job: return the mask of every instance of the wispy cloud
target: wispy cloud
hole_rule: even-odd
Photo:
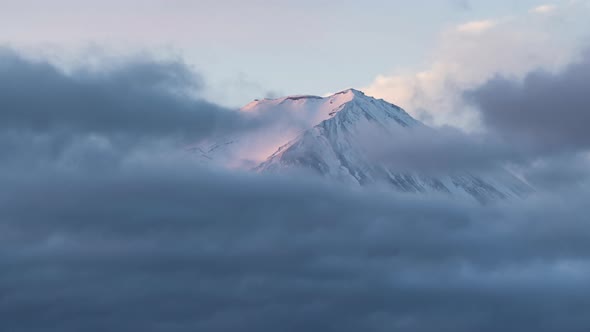
[[[496,22],[492,20],[482,20],[478,21],[473,21],[462,24],[458,26],[457,26],[456,30],[459,32],[464,33],[480,33],[484,31],[488,30],[496,25]]]
[[[532,13],[541,14],[548,14],[553,12],[558,8],[554,5],[545,4],[545,5],[538,6],[532,9],[531,10]]]

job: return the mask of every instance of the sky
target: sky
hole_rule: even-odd
[[[15,332],[141,331],[152,332],[234,331],[385,332],[587,331],[590,324],[590,223],[590,131],[586,129],[590,118],[590,52],[587,46],[588,2],[426,1],[264,1],[0,1],[0,330]],[[485,203],[434,195],[409,195],[370,187],[358,188],[307,175],[259,174],[242,169],[206,166],[185,148],[195,143],[259,132],[293,121],[287,114],[247,113],[236,109],[251,98],[296,93],[323,94],[358,85],[369,94],[399,103],[433,128],[370,143],[383,159],[420,172],[436,171],[477,173],[497,166],[508,166],[535,189],[529,197]]]
[[[449,47],[456,49],[469,42],[460,39],[469,31],[457,27],[484,27],[526,33],[534,25],[535,35],[525,36],[530,44],[533,39],[545,38],[561,49],[561,57],[569,56],[575,47],[567,39],[575,39],[576,44],[589,28],[587,1],[557,1],[549,3],[535,0],[509,1],[448,0],[432,1],[384,1],[380,0],[356,1],[301,0],[297,1],[219,0],[163,0],[90,1],[56,0],[51,2],[30,0],[18,1],[0,0],[0,42],[37,54],[41,52],[67,65],[113,54],[129,55],[142,52],[165,58],[182,58],[206,78],[207,88],[204,92],[209,99],[226,106],[239,107],[256,98],[297,94],[322,95],[347,88],[368,89],[373,94],[412,110],[435,106],[409,102],[406,91],[398,92],[399,87],[382,84],[385,79],[395,80],[400,77],[428,71],[435,64],[447,60]],[[476,56],[489,56],[490,52],[500,51],[497,44],[487,46],[487,52]],[[482,44],[489,44],[511,33],[491,32],[502,36]],[[556,59],[543,59],[538,65],[551,65]],[[519,49],[530,49],[530,45],[519,43]]]

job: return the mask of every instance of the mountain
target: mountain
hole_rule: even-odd
[[[470,196],[481,202],[512,197],[523,197],[532,190],[524,181],[502,168],[479,174],[462,170],[452,171],[446,174],[423,172],[419,170],[401,169],[377,159],[369,152],[372,144],[378,144],[383,147],[398,143],[394,141],[402,133],[433,131],[432,137],[436,139],[435,131],[413,118],[401,108],[385,101],[366,96],[363,92],[350,89],[325,98],[305,96],[294,97],[297,102],[316,107],[318,117],[321,121],[282,146],[266,160],[256,167],[255,171],[280,173],[295,170],[307,170],[335,180],[361,186],[386,186],[398,191],[416,193],[439,193]],[[279,105],[289,99],[285,99],[276,105]]]
[[[401,128],[411,128],[423,125],[400,108],[390,103],[365,96],[362,92],[351,89],[336,94],[317,104],[325,108],[326,102],[334,106],[334,100],[340,101],[328,112],[323,121],[307,130],[291,141],[281,147],[264,162],[257,167],[256,171],[267,172],[274,172],[289,169],[305,168],[314,170],[320,174],[343,181],[363,185],[374,179],[373,173],[376,165],[362,152],[363,148],[360,143],[364,134],[371,131],[376,131],[386,134],[395,132]]]
[[[253,131],[229,137],[218,137],[189,148],[198,155],[203,163],[229,165],[244,168],[254,168],[271,155],[280,147],[302,133],[334,115],[346,104],[352,101],[359,92],[348,90],[324,98],[317,96],[301,95],[272,99],[255,100],[240,109],[241,111],[252,115],[275,119],[259,131]]]
[[[430,193],[469,197],[484,203],[494,200],[525,196],[532,191],[531,187],[512,173],[502,168],[477,172],[460,168],[438,170],[432,165],[425,171],[423,165],[400,168],[398,163],[390,161],[405,157],[394,155],[387,159],[379,158],[378,149],[389,152],[403,143],[405,149],[414,149],[413,135],[417,133],[428,133],[428,139],[437,139],[437,130],[429,127],[412,117],[401,108],[384,100],[372,98],[357,90],[350,89],[325,97],[301,95],[272,99],[255,100],[240,110],[255,115],[275,116],[280,120],[260,131],[252,132],[233,137],[223,137],[192,148],[205,162],[221,164],[232,167],[247,168],[262,173],[274,173],[307,172],[357,186],[379,186],[407,193],[426,194]]]

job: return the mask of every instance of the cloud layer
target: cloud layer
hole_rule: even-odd
[[[248,175],[213,173],[175,163],[169,164],[130,165],[114,170],[89,172],[86,168],[67,172],[45,168],[34,173],[13,171],[2,175],[3,193],[0,197],[2,267],[0,313],[3,326],[13,331],[143,330],[148,331],[269,331],[279,329],[287,331],[390,331],[392,327],[409,331],[520,331],[524,329],[539,331],[578,331],[589,325],[590,298],[585,286],[590,275],[588,260],[587,192],[574,192],[492,207],[484,207],[446,200],[424,199],[369,192],[352,192],[348,189],[302,179],[265,178]]]
[[[248,124],[245,114],[226,109],[193,97],[201,88],[200,78],[194,74],[184,64],[176,62],[158,62],[150,60],[138,59],[109,68],[101,68],[92,71],[79,69],[68,75],[50,63],[25,60],[10,50],[0,48],[0,73],[3,85],[0,95],[0,126],[3,131],[11,130],[41,133],[90,134],[113,137],[120,135],[136,138],[173,138],[186,141],[198,140],[219,131],[243,129]]]
[[[587,84],[590,80],[590,51],[584,55],[580,61],[570,65],[561,71],[554,73],[539,70],[529,74],[521,81],[498,76],[475,89],[465,93],[466,98],[477,106],[481,113],[483,122],[486,127],[491,129],[514,140],[524,140],[538,144],[548,149],[590,149],[590,132],[587,125],[590,121],[590,97],[587,92]]]
[[[541,193],[525,201],[503,202],[488,207],[444,198],[407,196],[349,188],[311,178],[287,178],[201,169],[189,154],[173,152],[188,141],[206,138],[219,131],[230,132],[250,129],[252,122],[236,113],[186,95],[186,89],[194,89],[192,74],[181,65],[136,61],[109,72],[64,74],[49,65],[24,60],[13,53],[0,57],[0,83],[11,93],[0,92],[1,115],[0,136],[4,138],[0,152],[0,263],[0,325],[6,330],[19,332],[130,331],[165,332],[206,331],[460,331],[581,331],[589,327],[590,293],[585,286],[590,275],[589,257],[588,188],[566,186],[549,194]],[[538,174],[556,165],[537,165]],[[479,160],[475,149],[462,152]],[[519,92],[512,101],[528,100]],[[448,142],[460,142],[458,138],[451,132]],[[493,90],[484,85],[481,95]],[[428,147],[426,138],[424,151],[439,151]]]

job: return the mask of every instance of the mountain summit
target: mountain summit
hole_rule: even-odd
[[[317,124],[324,120],[328,119],[344,108],[344,105],[362,100],[377,100],[366,96],[363,92],[353,89],[349,89],[324,97],[309,95],[296,95],[273,99],[269,99],[255,100],[242,108],[241,110],[247,112],[264,112],[269,111],[290,113],[293,117],[308,124],[309,127]]]

